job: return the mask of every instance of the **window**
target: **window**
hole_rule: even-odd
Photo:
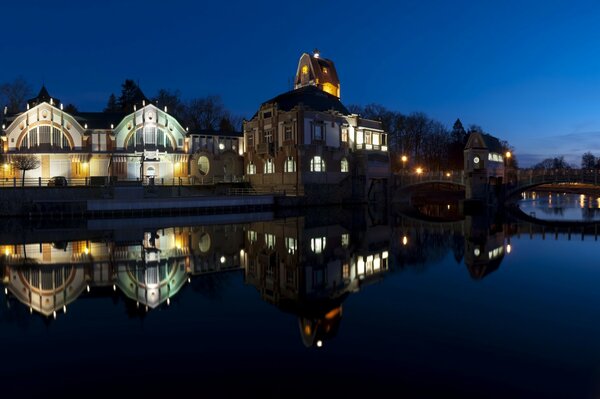
[[[293,135],[292,126],[284,126],[284,141],[292,141],[293,139]]]
[[[142,145],[143,143],[143,130],[144,129],[140,128],[136,130],[134,147],[135,146]]]
[[[344,142],[348,142],[348,130],[347,128],[343,128],[341,132],[341,141]]]
[[[326,170],[325,162],[323,158],[319,156],[316,156],[311,159],[310,164],[310,171],[315,172],[325,172]]]
[[[360,145],[364,144],[364,135],[362,131],[357,131],[356,134],[356,142],[359,146]]]
[[[272,159],[268,159],[264,164],[264,173],[267,174],[275,173],[274,163]]]
[[[341,245],[344,247],[348,247],[349,245],[349,234],[347,233],[343,233],[341,237]]]
[[[366,131],[365,134],[365,143],[368,144],[372,144],[372,133],[370,131]]]
[[[379,145],[381,144],[380,139],[380,134],[378,133],[373,133],[372,136],[372,144],[375,145]]]
[[[181,138],[179,138],[177,142],[178,142],[178,146],[180,147],[183,146],[183,139]]]
[[[341,159],[341,172],[349,172],[349,163],[347,159],[345,157]]]
[[[288,172],[288,173],[297,171],[296,170],[296,163],[293,157],[292,156],[288,156],[286,159],[284,166],[284,172]]]
[[[326,246],[326,237],[319,237],[317,238],[312,238],[311,241],[311,249],[315,254],[319,254],[322,253]]]
[[[251,175],[256,174],[256,165],[252,162],[250,162],[247,166],[247,174]]]
[[[315,123],[313,126],[313,140],[316,141],[323,141],[324,137],[324,128],[325,130],[324,124],[320,123]]]
[[[145,127],[144,130],[144,144],[149,145],[155,145],[156,143],[156,128],[154,127]]]
[[[257,232],[252,230],[249,230],[248,233],[248,241],[251,243],[253,243],[257,241]]]
[[[296,252],[297,248],[297,241],[295,238],[287,237],[285,239],[286,248],[289,254],[293,254]]]
[[[270,129],[264,131],[264,142],[267,143],[272,143],[273,141],[273,131]]]
[[[307,65],[303,65],[301,69],[303,75],[307,75],[308,73],[308,67]]]
[[[270,111],[265,112],[263,113],[263,117],[264,119],[269,118],[273,117],[272,116],[272,112]]]
[[[205,176],[209,173],[210,167],[210,162],[208,158],[209,157],[203,156],[205,155],[199,157],[198,162],[198,169],[201,176]]]
[[[51,126],[45,125],[43,125],[39,127],[39,144],[41,145],[45,144],[49,145],[50,143],[51,130]]]
[[[253,148],[254,146],[254,137],[253,133],[247,133],[247,142],[248,148]]]
[[[269,233],[265,234],[265,242],[268,249],[274,249],[276,240],[276,238],[274,234],[267,234]]]

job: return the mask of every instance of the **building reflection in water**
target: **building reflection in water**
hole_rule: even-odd
[[[245,282],[256,287],[264,300],[277,306],[282,310],[297,315],[302,342],[307,346],[321,346],[336,335],[342,316],[342,303],[350,293],[357,292],[365,285],[381,279],[384,272],[388,271],[390,230],[388,226],[373,226],[363,229],[348,229],[338,224],[315,226],[307,226],[305,218],[300,217],[271,222],[254,223],[249,226],[245,238],[245,246],[241,253],[242,266],[245,271]]]
[[[482,279],[498,268],[506,253],[509,237],[501,223],[486,215],[468,216],[464,219],[447,223],[426,221],[395,214],[393,223],[388,223],[386,214],[374,214],[370,210],[362,212],[353,211],[332,216],[310,215],[246,224],[177,227],[152,230],[71,231],[65,235],[56,232],[36,233],[31,242],[20,243],[16,241],[0,246],[1,276],[10,303],[14,297],[32,312],[55,319],[68,310],[69,305],[79,297],[120,296],[125,298],[126,309],[130,316],[142,315],[158,307],[169,306],[172,298],[192,279],[208,274],[241,270],[246,284],[256,288],[262,299],[297,317],[302,342],[307,346],[320,347],[337,334],[343,316],[343,303],[350,294],[360,291],[366,285],[382,280],[390,270],[401,270],[405,267],[422,267],[445,258],[451,250],[458,264],[464,262],[473,280]],[[212,288],[202,284],[208,280],[197,278],[193,291],[206,291]],[[85,237],[81,240],[53,241],[57,236]]]
[[[170,305],[170,300],[193,275],[239,268],[239,249],[242,244],[243,226],[210,226],[212,227],[169,228],[148,232],[114,232],[110,239],[104,241],[88,240],[64,242],[48,242],[0,246],[3,256],[2,275],[5,291],[29,307],[30,311],[56,318],[58,313],[67,311],[67,306],[85,292],[98,291],[105,293],[119,291],[144,310],[153,309],[164,303]]]

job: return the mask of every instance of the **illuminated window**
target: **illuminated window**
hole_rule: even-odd
[[[209,251],[211,247],[211,238],[209,234],[208,233],[204,233],[200,236],[198,245],[201,252],[205,253]]]
[[[366,131],[365,134],[365,143],[368,144],[372,144],[372,133],[370,131]]]
[[[276,240],[276,238],[274,234],[265,234],[265,243],[268,249],[274,249]]]
[[[356,142],[359,146],[360,145],[364,144],[364,135],[362,131],[357,131],[356,134]]]
[[[210,166],[210,162],[207,156],[200,156],[198,160],[198,169],[201,176],[206,176],[209,172]]]
[[[349,234],[345,233],[346,234],[342,234],[341,239],[341,245],[344,247],[348,247],[349,245]]]
[[[345,157],[341,159],[341,172],[349,172],[349,163],[347,159]]]
[[[324,74],[327,74],[328,73],[328,69],[325,67],[323,67],[322,70]]]
[[[380,145],[381,143],[380,138],[380,134],[378,133],[373,133],[372,136],[372,141],[373,145]]]
[[[342,272],[342,277],[345,279],[349,278],[350,275],[349,270],[349,264],[344,262]]]
[[[290,157],[287,157],[285,162],[284,165],[284,172],[295,172],[296,170],[296,163],[293,157],[292,156],[288,156]]]
[[[326,171],[326,167],[325,162],[323,158],[319,156],[316,156],[311,159],[310,164],[310,171],[315,172],[324,172]]]
[[[304,75],[308,74],[308,67],[307,65],[303,65],[301,69],[302,74]]]
[[[252,162],[250,162],[247,166],[247,174],[251,175],[256,174],[256,165]]]
[[[297,241],[295,238],[287,237],[285,238],[286,248],[289,254],[293,254],[296,252],[297,248]]]
[[[247,234],[248,236],[248,241],[251,243],[253,243],[257,241],[257,232],[252,230],[249,230]]]
[[[348,142],[348,129],[344,128],[341,132],[341,141],[344,142]]]
[[[264,164],[264,168],[263,172],[266,174],[276,173],[275,172],[274,163],[272,159],[268,159]]]
[[[311,249],[315,254],[319,254],[322,253],[326,246],[326,237],[319,237],[317,238],[312,238],[311,241]]]

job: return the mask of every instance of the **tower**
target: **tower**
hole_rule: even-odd
[[[294,88],[296,89],[311,85],[316,86],[320,89],[330,94],[340,98],[340,83],[334,63],[330,60],[321,57],[319,52],[316,48],[312,54],[303,53],[299,61],[296,75]]]

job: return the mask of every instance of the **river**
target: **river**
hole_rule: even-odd
[[[4,293],[0,294],[0,323],[2,391],[6,397],[29,396],[144,395],[173,394],[187,387],[199,396],[292,397],[362,396],[369,397],[594,397],[600,395],[600,303],[597,225],[551,227],[509,215],[477,215],[462,219],[418,218],[392,210],[361,208],[327,208],[286,215],[263,214],[177,219],[105,220],[33,223],[7,221],[0,232]],[[523,200],[525,214],[546,215],[547,202]],[[455,216],[453,205],[443,207]]]

